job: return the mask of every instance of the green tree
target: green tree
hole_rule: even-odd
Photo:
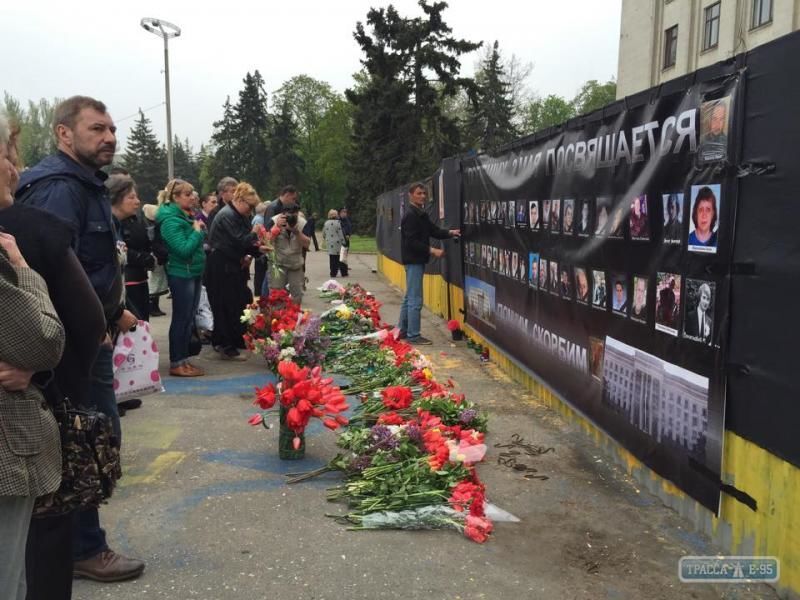
[[[264,81],[257,69],[252,75],[248,72],[243,80],[244,86],[239,93],[239,100],[233,108],[233,157],[240,180],[247,181],[262,194],[268,192],[270,180],[270,160],[268,142],[270,135],[270,117],[267,110],[267,97]]]
[[[215,189],[218,181],[225,176],[238,177],[239,167],[236,154],[237,148],[237,125],[233,107],[228,96],[223,106],[223,118],[213,123],[214,128],[211,140],[211,146],[206,157],[201,164],[201,185],[204,191],[210,191]]]
[[[188,138],[182,142],[176,135],[173,142],[173,156],[175,176],[183,179],[195,185],[199,185],[199,180],[200,166],[194,154]]]
[[[586,114],[613,102],[616,100],[616,81],[613,79],[601,84],[596,80],[588,80],[581,88],[573,101],[575,113],[579,115]]]
[[[365,24],[358,22],[354,36],[364,55],[362,62],[365,74],[359,85],[345,92],[348,99],[354,106],[352,148],[349,160],[348,198],[357,230],[362,232],[373,231],[375,222],[375,200],[381,192],[432,172],[443,157],[456,153],[461,147],[458,124],[445,111],[445,99],[454,97],[464,88],[474,96],[475,86],[473,80],[460,77],[460,56],[479,48],[480,44],[454,38],[442,15],[448,4],[444,2],[419,1],[424,17],[403,18],[393,6],[369,10]]]
[[[270,180],[270,187],[261,193],[268,193],[270,197],[277,194],[284,185],[291,184],[300,185],[304,167],[304,161],[297,152],[297,126],[294,120],[289,100],[284,100],[279,109],[279,113],[272,118],[274,122],[269,140],[269,155],[271,159]]]
[[[42,98],[37,102],[29,101],[27,109],[17,100],[5,91],[4,96],[4,109],[10,120],[18,125],[21,129],[20,136],[18,142],[19,157],[23,166],[33,166],[47,156],[55,152],[55,140],[51,129],[54,109],[60,100],[55,98],[52,102]]]
[[[560,96],[552,94],[544,98],[538,98],[530,102],[525,111],[523,119],[523,134],[529,134],[545,128],[560,124],[575,116],[575,110],[573,104]]]
[[[129,136],[122,164],[136,181],[139,196],[144,203],[156,203],[158,191],[164,188],[167,182],[167,162],[165,150],[156,137],[152,130],[150,121],[140,109],[139,116]]]
[[[512,123],[514,116],[514,107],[511,91],[511,84],[508,79],[498,50],[499,44],[495,41],[493,47],[488,50],[475,79],[477,86],[477,92],[474,102],[470,104],[468,125],[469,143],[475,148],[487,150],[509,142],[515,137],[516,132]]]
[[[284,106],[288,107],[296,127],[296,153],[303,161],[304,169],[294,181],[303,186],[303,205],[313,210],[322,211],[325,205],[328,185],[322,173],[323,169],[319,163],[321,139],[318,132],[326,116],[335,102],[341,102],[341,96],[332,90],[330,84],[305,75],[298,75],[285,82],[277,91],[273,92],[271,104],[274,110],[282,111]]]
[[[330,208],[341,208],[344,204],[347,187],[348,168],[347,157],[351,154],[353,106],[341,97],[337,97],[325,113],[316,128],[312,133],[310,147],[312,151],[306,161],[306,190],[303,195],[314,191],[312,207],[324,218]]]

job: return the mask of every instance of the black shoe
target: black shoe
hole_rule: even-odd
[[[157,308],[155,309],[151,309],[150,314],[151,317],[156,317],[165,316],[167,313]]]
[[[220,357],[224,360],[228,360],[243,361],[247,360],[247,356],[242,354],[235,348],[228,348],[223,350]]]
[[[399,335],[397,337],[398,341],[399,340],[407,339],[407,333],[404,331],[400,331]]]
[[[408,343],[415,345],[432,345],[433,343],[432,341],[422,336],[416,336],[418,337],[408,339]]]
[[[117,403],[118,409],[120,408],[124,410],[131,410],[136,409],[142,406],[142,400],[134,398],[132,399],[128,399],[121,401]]]

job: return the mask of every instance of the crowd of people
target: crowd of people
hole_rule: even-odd
[[[306,218],[299,206],[299,190],[287,184],[274,201],[263,201],[251,184],[225,176],[214,193],[199,196],[191,182],[180,179],[169,180],[156,199],[139,199],[135,180],[123,169],[111,166],[116,152],[116,127],[103,102],[79,95],[59,103],[52,118],[57,152],[21,172],[17,148],[20,130],[0,112],[0,430],[0,587],[4,599],[70,599],[73,576],[109,583],[138,577],[145,569],[144,561],[119,554],[109,547],[97,507],[56,514],[33,510],[37,499],[59,492],[62,469],[60,429],[53,413],[67,399],[72,406],[100,411],[110,418],[116,444],[122,444],[121,415],[142,403],[138,399],[118,403],[114,391],[112,353],[117,335],[135,330],[142,322],[165,314],[159,302],[168,293],[172,299],[169,332],[169,375],[176,377],[201,377],[205,372],[190,361],[206,341],[224,361],[242,359],[244,329],[239,317],[255,295],[287,287],[294,301],[300,304],[306,287],[305,260],[311,245],[319,251],[315,213]],[[332,277],[349,275],[346,258],[353,226],[345,211],[331,210],[322,230]]]

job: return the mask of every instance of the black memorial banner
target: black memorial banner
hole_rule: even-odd
[[[646,464],[712,510],[718,511],[725,403],[725,361],[729,322],[728,314],[737,189],[735,176],[744,75],[731,63],[706,72],[706,81],[680,82],[641,94],[554,130],[521,141],[497,156],[482,155],[461,160],[464,280],[467,323],[542,380]]]

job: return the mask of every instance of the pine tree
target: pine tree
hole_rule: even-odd
[[[292,115],[291,106],[285,98],[279,108],[279,113],[272,118],[274,122],[269,140],[269,155],[271,159],[270,178],[271,186],[265,193],[271,194],[277,194],[282,187],[289,184],[300,185],[304,167],[304,162],[297,152],[298,142],[297,125]]]
[[[419,1],[425,16],[412,19],[401,17],[393,6],[368,11],[366,23],[372,31],[368,34],[363,23],[358,22],[354,36],[365,56],[362,60],[364,71],[358,86],[346,92],[348,100],[354,105],[352,150],[349,159],[348,202],[352,210],[356,227],[360,231],[373,231],[375,223],[375,199],[383,191],[430,174],[444,157],[457,152],[460,147],[458,124],[443,110],[444,101],[465,89],[474,95],[474,81],[459,76],[460,64],[458,56],[479,48],[479,44],[453,38],[442,16],[447,3]]]
[[[238,161],[236,156],[237,128],[233,108],[228,96],[223,106],[223,115],[222,119],[213,123],[214,129],[211,140],[212,150],[209,154],[209,159],[202,165],[204,189],[214,189],[218,181],[223,177],[227,176],[238,177]]]
[[[239,100],[233,109],[233,157],[236,162],[235,166],[241,180],[249,182],[262,194],[267,193],[270,181],[268,140],[270,135],[270,119],[267,110],[267,95],[264,88],[264,81],[257,69],[252,75],[248,72],[244,80],[244,87],[239,93]]]
[[[139,117],[128,139],[124,158],[122,163],[136,182],[139,196],[143,203],[156,203],[158,191],[164,188],[167,182],[167,163],[166,154],[152,130],[149,120],[140,109]]]
[[[474,103],[470,104],[468,130],[469,140],[475,149],[488,150],[509,142],[517,135],[513,125],[514,107],[511,95],[511,84],[508,80],[501,60],[497,40],[487,54],[476,77],[478,91]]]

